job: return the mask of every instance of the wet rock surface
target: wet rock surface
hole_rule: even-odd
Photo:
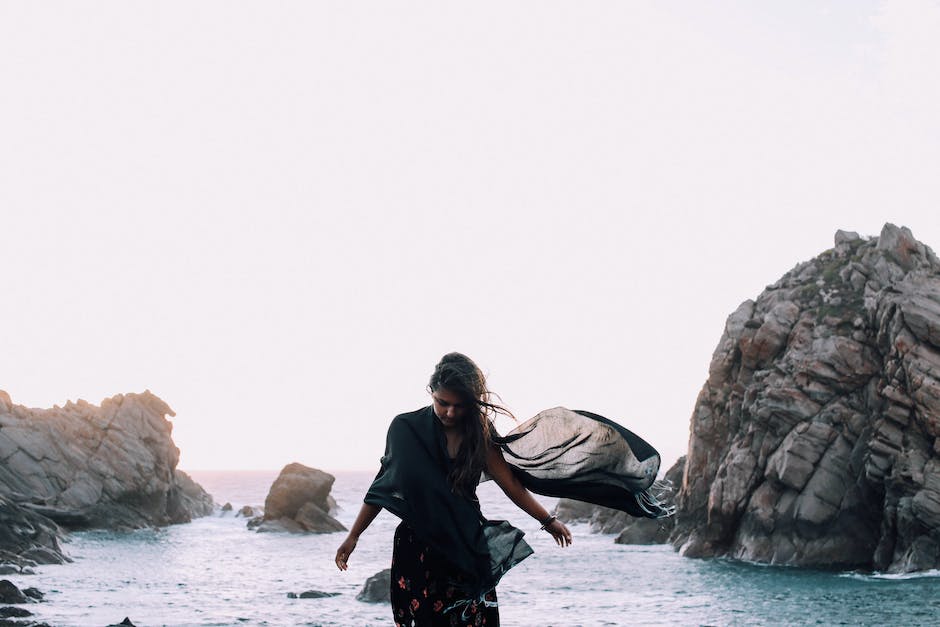
[[[25,593],[9,580],[0,580],[0,604],[12,605],[29,603],[31,600]]]
[[[745,301],[729,317],[693,412],[687,464],[677,499],[677,526],[670,540],[684,556],[724,556],[769,563],[909,572],[940,567],[940,262],[931,249],[916,240],[908,229],[887,224],[876,239],[838,231],[834,248],[794,268],[752,301]]]
[[[329,494],[335,479],[331,474],[293,462],[284,467],[278,477],[273,483],[265,502],[263,516],[251,519],[247,524],[249,529],[254,529],[260,532],[273,531],[324,533],[347,530],[342,524],[329,514],[335,507],[335,502]]]
[[[390,601],[391,569],[384,569],[367,579],[361,590],[357,595],[356,599],[362,602],[373,603],[389,603]]]

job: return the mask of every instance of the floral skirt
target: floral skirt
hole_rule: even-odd
[[[463,580],[462,574],[456,571],[441,555],[421,541],[405,523],[401,523],[395,531],[391,573],[391,603],[396,627],[475,627],[479,626],[498,627],[499,619],[495,589],[486,594],[483,601],[462,599],[458,591]]]

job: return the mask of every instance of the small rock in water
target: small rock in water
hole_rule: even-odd
[[[34,587],[30,587],[22,590],[23,594],[28,597],[34,600],[38,601],[42,601],[44,597],[44,593]]]
[[[10,564],[0,564],[0,575],[16,574],[20,574],[20,571],[18,567]]]
[[[27,610],[23,608],[11,607],[0,607],[0,618],[18,618],[27,617],[33,614]]]
[[[390,569],[384,569],[367,579],[362,589],[357,595],[356,599],[363,602],[372,603],[390,602]]]
[[[130,621],[129,617],[125,617],[120,623],[110,625],[107,627],[137,627]]]
[[[237,512],[236,516],[238,517],[253,518],[256,514],[255,509],[249,505],[245,505]]]
[[[325,533],[345,530],[345,527],[328,513],[331,509],[335,509],[335,499],[332,503],[328,497],[335,478],[331,475],[320,470],[297,463],[291,463],[284,467],[270,489],[264,505],[264,525],[259,526],[258,531],[277,531]]]
[[[339,593],[326,592],[313,590],[303,592],[298,596],[303,599],[318,598],[322,598],[338,596]]]
[[[326,592],[314,590],[309,590],[304,592],[303,592],[298,595],[294,593],[288,593],[288,598],[298,598],[305,599],[322,598],[338,596],[339,593]]]
[[[226,502],[221,508],[222,513],[223,512],[227,512],[232,511],[233,507],[231,503],[230,502]]]

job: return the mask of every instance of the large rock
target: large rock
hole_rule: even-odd
[[[308,532],[320,533],[342,531],[347,529],[328,513],[336,506],[329,494],[335,478],[328,473],[296,463],[291,463],[284,467],[272,486],[266,499],[263,518],[249,521],[249,528],[255,528],[260,532],[271,531]]]
[[[5,604],[23,604],[31,602],[30,598],[25,595],[17,586],[8,580],[0,580],[0,603]]]
[[[940,262],[933,252],[915,239],[908,229],[886,224],[879,238],[863,239],[853,233],[837,232],[835,247],[795,267],[753,301],[746,301],[729,316],[692,415],[688,458],[677,502],[677,527],[670,541],[684,556],[724,556],[769,563],[906,572],[940,567]]]
[[[391,569],[384,569],[367,579],[359,593],[357,594],[356,599],[363,602],[372,603],[388,603],[390,599],[391,573]]]
[[[5,503],[25,508],[68,529],[85,528],[133,528],[184,522],[211,511],[211,499],[200,486],[176,469],[179,453],[171,438],[172,425],[164,416],[176,414],[160,399],[147,391],[141,394],[118,395],[105,401],[98,407],[81,400],[51,409],[32,409],[13,404],[6,392],[0,392],[0,495]],[[8,546],[0,541],[0,550],[9,550]]]

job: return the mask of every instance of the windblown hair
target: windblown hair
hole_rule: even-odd
[[[462,430],[462,440],[452,469],[448,477],[453,491],[464,496],[471,497],[486,465],[487,445],[492,435],[490,419],[500,414],[515,418],[509,410],[492,401],[494,394],[489,391],[483,373],[470,358],[460,353],[453,352],[444,355],[436,366],[428,384],[429,392],[443,389],[458,395],[468,407],[468,412],[461,424]]]

